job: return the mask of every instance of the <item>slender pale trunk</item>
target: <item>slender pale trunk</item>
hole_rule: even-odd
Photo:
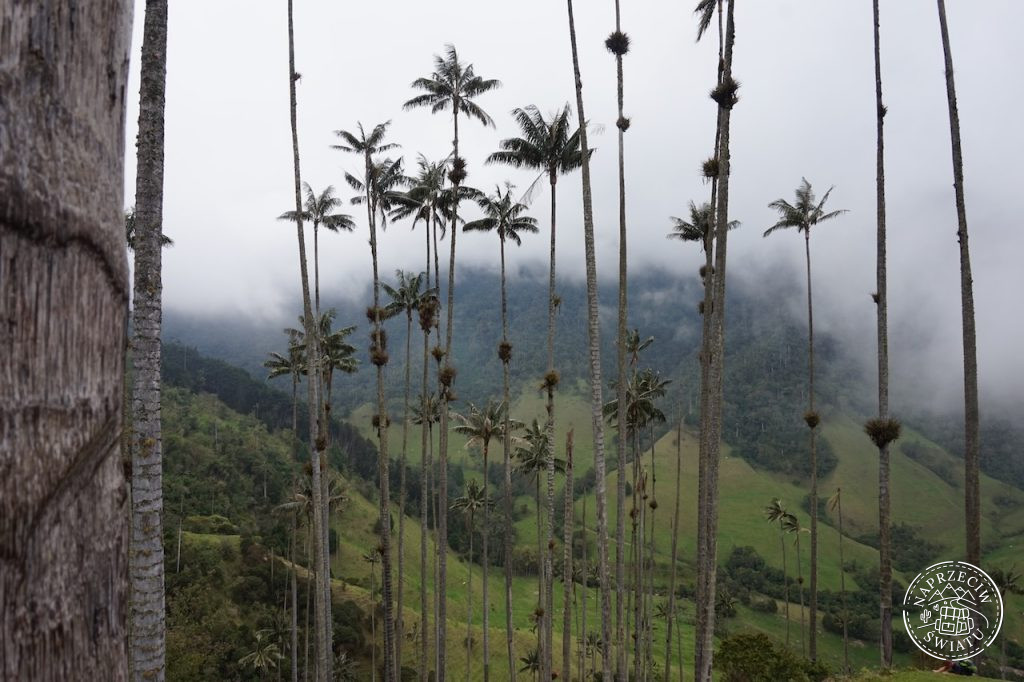
[[[706,432],[701,433],[701,448],[704,452],[706,471],[704,521],[703,566],[698,569],[701,574],[701,599],[699,600],[695,648],[696,652],[695,679],[702,682],[711,679],[715,615],[714,610],[717,569],[718,468],[721,442],[725,335],[725,306],[729,192],[730,186],[730,127],[733,102],[726,98],[719,102],[720,131],[718,159],[717,203],[715,225],[715,264],[712,278],[714,285],[711,311],[705,310],[705,315],[711,314],[707,364],[708,391],[706,407],[709,413]],[[722,64],[722,83],[732,83],[732,58],[735,33],[734,12],[734,0],[729,0],[724,50]]]
[[[625,549],[624,544],[625,522],[625,469],[627,420],[626,342],[627,314],[627,243],[624,164],[624,85],[622,55],[616,53],[618,133],[619,252],[618,265],[618,312],[616,338],[617,358],[617,412],[616,419],[618,438],[617,442],[618,474],[617,478],[616,583],[619,588],[616,593],[617,626],[616,635],[616,667],[618,678],[625,680],[628,654],[625,636],[624,590],[625,580]],[[619,1],[615,0],[616,33],[621,31]],[[634,475],[634,509],[635,501],[636,479]],[[634,515],[634,534],[636,520]]]
[[[292,682],[298,682],[298,640],[297,605],[298,601],[297,592],[297,577],[296,548],[298,540],[298,530],[297,513],[293,517],[291,559],[291,647],[290,655],[291,661]]]
[[[642,658],[640,654],[641,649],[640,632],[641,610],[641,544],[642,530],[640,526],[640,506],[639,497],[642,486],[640,467],[638,427],[633,427],[632,432],[632,460],[633,476],[632,481],[630,559],[632,574],[632,589],[630,593],[631,597],[632,627],[633,675],[634,679],[639,679],[641,672],[640,667]],[[636,381],[636,370],[634,366],[632,381]]]
[[[674,512],[672,527],[672,536],[670,560],[670,573],[668,607],[668,616],[666,626],[665,665],[664,682],[670,682],[672,675],[672,632],[675,619],[676,601],[675,590],[677,571],[677,557],[680,516],[681,480],[682,464],[682,419],[680,419],[677,429],[676,478],[676,492]],[[679,651],[680,669],[682,668],[682,651]],[[682,670],[680,670],[680,679],[682,679]]]
[[[839,538],[840,579],[841,601],[843,619],[844,672],[848,675],[850,671],[849,658],[848,623],[848,614],[846,601],[845,578],[845,566],[843,548],[842,514],[841,503],[841,491],[837,490],[837,506]]]
[[[883,104],[880,57],[879,1],[873,0],[875,86],[877,139],[876,150],[876,205],[877,235],[876,294],[878,367],[878,419],[889,420],[888,397],[888,364],[887,289],[887,271],[886,254],[887,250],[884,163],[884,124],[885,108]],[[888,669],[892,664],[892,570],[890,461],[889,446],[887,442],[879,450],[879,534],[880,654],[882,667]]]
[[[370,240],[373,274],[373,296],[374,316],[371,340],[371,357],[376,367],[377,389],[377,406],[379,449],[378,467],[380,495],[380,546],[384,611],[384,661],[386,682],[394,682],[398,677],[395,636],[395,628],[392,598],[390,527],[390,496],[387,406],[384,391],[384,369],[387,362],[387,349],[381,322],[380,290],[375,212],[371,199],[371,161],[368,151],[366,157],[366,198],[369,217]]]
[[[323,505],[322,470],[324,463],[323,447],[324,443],[319,417],[320,411],[320,382],[311,378],[320,376],[321,364],[319,330],[312,311],[302,218],[301,177],[298,146],[296,90],[294,85],[299,75],[295,72],[294,51],[293,2],[288,1],[289,67],[290,114],[292,139],[296,221],[304,311],[303,320],[307,348],[308,380],[309,428],[312,459],[311,474],[311,485],[313,496],[313,523],[318,583],[316,600],[317,666],[318,681],[331,679],[332,660],[330,655],[332,638],[329,595],[330,583],[328,547],[325,542],[326,522]]]
[[[427,561],[428,510],[430,505],[431,492],[427,481],[433,466],[429,455],[430,445],[428,432],[430,419],[428,390],[429,372],[429,344],[431,319],[421,315],[420,319],[423,336],[423,355],[421,405],[421,460],[420,505],[420,587],[421,633],[419,657],[419,670],[420,682],[427,682],[429,674],[427,660],[429,643],[430,619],[428,614]],[[426,291],[429,296],[431,290],[430,267],[430,238],[431,216],[428,215],[427,224],[424,230],[426,238]],[[432,303],[432,309],[436,315],[436,306]]]
[[[466,657],[466,680],[471,679],[472,620],[472,575],[473,553],[473,543],[474,527],[473,514],[470,512],[469,537],[469,556],[467,562],[468,575],[467,598],[467,625],[465,645]]]
[[[956,209],[958,218],[958,236],[960,261],[965,407],[965,506],[966,558],[969,563],[979,566],[981,558],[981,517],[979,475],[979,412],[975,315],[963,173],[963,162],[953,65],[944,0],[937,0],[944,57],[947,97],[949,115]]]
[[[147,0],[144,30],[138,144],[138,164],[136,188],[136,219],[132,356],[134,368],[133,413],[131,549],[129,555],[131,598],[130,652],[133,679],[162,680],[165,674],[165,641],[162,462],[160,394],[162,283],[161,246],[164,161],[164,114],[166,75],[167,0]]]
[[[810,485],[810,555],[809,656],[812,661],[816,660],[817,648],[816,626],[817,618],[817,531],[818,509],[817,478],[818,473],[816,435],[816,422],[809,430],[811,480]],[[809,244],[810,233],[808,229],[804,231],[806,260],[808,304],[808,366],[809,370],[808,403],[809,416],[815,414],[813,316],[811,276],[811,264]]]
[[[504,534],[503,543],[504,555],[506,626],[506,645],[508,658],[510,679],[514,682],[517,669],[514,650],[514,638],[512,620],[512,544],[513,532],[512,509],[512,484],[510,402],[510,356],[502,359],[503,387],[503,397],[505,409],[502,439],[504,478],[503,492],[504,504]],[[504,238],[501,242],[501,292],[502,342],[508,345],[509,329],[504,269]],[[485,675],[490,673],[485,665]]]
[[[378,670],[376,660],[377,643],[376,636],[376,607],[374,595],[375,593],[375,582],[374,563],[371,563],[370,578],[370,598],[371,620],[371,681],[376,682]]]
[[[806,655],[806,635],[804,609],[804,597],[800,540],[800,530],[798,530],[796,536],[797,559],[798,587],[800,606],[801,647],[801,655]]]
[[[789,590],[787,568],[785,537],[780,524],[780,541],[782,552],[782,557],[784,581],[784,594],[786,621],[786,645],[789,646],[790,642],[790,611]]]
[[[397,600],[395,624],[395,664],[400,677],[402,659],[401,654],[401,648],[404,634],[404,593],[404,525],[406,496],[406,476],[411,376],[411,346],[412,324],[412,309],[406,309],[407,329],[405,363],[403,418],[402,443],[402,450],[399,476],[400,480],[399,503],[399,519],[397,552],[398,560],[397,587]]]
[[[304,654],[303,675],[304,681],[309,679],[310,614],[312,610],[311,599],[311,594],[315,584],[315,567],[312,562],[311,555],[313,548],[311,538],[312,529],[311,520],[307,515],[306,561],[307,565],[306,590],[305,618],[304,639]]]
[[[318,321],[320,317],[320,301],[319,278],[318,234],[319,222],[315,220],[313,222],[314,248],[314,311]]]
[[[601,603],[603,677],[607,680],[612,679],[610,650],[611,634],[610,612],[611,608],[610,581],[608,571],[606,468],[604,446],[602,382],[601,376],[599,316],[593,211],[589,151],[576,37],[572,1],[567,0],[568,19],[576,97],[578,122],[580,127],[582,194],[584,225],[588,323],[588,349],[590,376],[592,428],[596,477],[595,486]]]
[[[581,573],[582,579],[582,614],[580,628],[578,635],[578,645],[580,649],[580,664],[581,676],[585,677],[584,672],[584,667],[586,640],[588,636],[587,623],[587,605],[589,593],[589,576],[587,530],[586,525],[587,521],[586,504],[587,495],[584,493],[582,501],[582,536],[583,540]]]
[[[482,638],[484,673],[484,681],[489,680],[489,667],[490,663],[489,654],[489,593],[488,589],[489,565],[488,543],[489,515],[489,498],[487,494],[487,479],[489,442],[484,445],[483,457],[484,479],[484,491],[485,503],[483,509],[482,556],[482,607],[483,611],[482,618]]]
[[[566,444],[566,466],[564,496],[563,533],[563,621],[562,644],[562,669],[561,680],[571,680],[572,666],[572,624],[571,595],[573,587],[573,564],[572,560],[573,530],[573,432],[571,428],[567,435]]]
[[[456,238],[458,227],[457,215],[459,182],[453,180],[452,186],[453,192],[452,215],[450,223],[450,253],[449,260],[444,359],[445,369],[450,369],[447,384],[439,378],[440,422],[439,447],[439,497],[440,517],[437,531],[439,548],[439,574],[437,590],[439,599],[438,620],[439,632],[437,644],[438,660],[437,681],[445,681],[447,610],[447,561],[448,539],[447,530],[448,500],[447,485],[449,426],[449,404],[454,384],[454,367],[452,353],[453,314],[454,302]],[[458,149],[458,102],[453,102],[453,158],[457,164],[459,160]]]
[[[549,182],[551,186],[551,243],[550,250],[547,345],[547,376],[544,383],[547,395],[546,410],[546,433],[548,445],[548,455],[546,464],[548,493],[547,515],[548,519],[548,551],[543,554],[539,593],[544,610],[543,626],[542,671],[546,670],[549,678],[553,667],[552,637],[553,625],[553,565],[552,560],[554,511],[553,507],[555,468],[554,464],[555,452],[554,371],[555,293],[555,278],[556,200],[555,185],[557,176],[553,170],[549,170]]]
[[[0,587],[0,679],[129,679],[129,654],[127,647],[129,516],[121,437],[125,382],[126,313],[129,294],[123,211],[124,116],[133,3],[108,0],[82,4],[65,0],[42,3],[0,2],[0,90],[0,318],[3,322],[0,359]],[[159,522],[159,487],[139,493],[150,517]],[[164,79],[144,65],[141,119],[147,118],[146,78]],[[149,25],[158,19],[147,10],[144,55],[154,56]],[[154,658],[163,666],[163,635],[154,635]],[[163,562],[140,557],[153,567],[162,587]],[[163,623],[163,593],[156,592],[160,611],[147,616]],[[162,168],[162,158],[150,154],[148,162]],[[150,214],[159,216],[159,202],[150,202]],[[159,217],[150,228],[160,240]],[[158,440],[147,456],[160,453]]]

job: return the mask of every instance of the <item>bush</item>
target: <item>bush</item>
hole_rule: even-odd
[[[764,598],[764,599],[753,597],[750,604],[751,609],[759,612],[773,614],[778,612],[778,605],[775,599],[771,598]]]
[[[766,635],[759,633],[738,633],[727,638],[722,642],[714,658],[722,673],[722,679],[726,682],[777,682],[781,680],[789,680],[795,682],[807,682],[810,678],[803,663],[790,651],[776,644]]]

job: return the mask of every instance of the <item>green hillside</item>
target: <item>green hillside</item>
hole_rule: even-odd
[[[212,395],[166,386],[164,398],[165,435],[170,679],[201,679],[206,676],[248,679],[237,661],[250,650],[257,629],[280,629],[290,551],[290,519],[272,511],[289,497],[292,479],[307,456],[305,448],[282,424],[288,411],[253,408],[251,415],[241,416]],[[762,509],[772,497],[780,497],[806,526],[805,485],[798,476],[757,469],[725,447],[722,462],[719,536],[720,590],[731,593],[735,615],[720,619],[720,636],[741,632],[763,632],[780,642],[787,637],[786,608],[780,598],[735,581],[741,561],[766,561],[765,574],[782,569],[779,531],[765,522]],[[900,555],[909,568],[896,574],[901,585],[926,562],[956,556],[960,550],[960,499],[958,459],[906,427],[893,456],[894,519],[907,525],[910,541],[926,549]],[[336,451],[330,461],[341,470],[347,500],[332,522],[336,641],[366,673],[372,659],[370,564],[362,559],[378,545],[374,527],[378,517],[375,485],[352,472],[370,467]],[[877,473],[874,450],[851,417],[831,415],[822,430],[836,456],[836,466],[821,483],[822,495],[840,485],[843,489],[845,577],[847,590],[874,590]],[[448,653],[451,672],[461,677],[466,665],[467,611],[472,598],[470,679],[478,679],[481,666],[482,566],[468,560],[465,524],[452,513],[448,573]],[[673,667],[689,667],[693,646],[692,563],[695,549],[696,445],[693,432],[683,429],[680,555],[681,630]],[[1024,492],[984,476],[986,565],[1010,566],[1019,555],[1014,546],[1024,539]],[[670,430],[655,441],[655,605],[665,601],[671,537],[669,525],[675,496],[676,433]],[[570,427],[575,430],[575,472],[578,480],[593,466],[589,403],[579,385],[557,397],[559,452]],[[420,590],[418,499],[411,498],[404,523],[404,598],[406,633],[419,632]],[[536,605],[537,580],[531,569],[522,567],[514,581],[513,602],[517,657],[535,646],[529,618]],[[498,675],[505,671],[503,570],[495,559],[498,542],[493,540],[490,578],[491,670]],[[833,608],[841,580],[835,519],[825,515],[821,529],[820,579],[822,610]],[[536,556],[536,520],[531,483],[516,478],[516,551]],[[461,481],[482,477],[479,453],[466,449],[463,439],[452,437],[450,496],[461,495]],[[588,632],[598,630],[598,590],[577,584],[573,618],[581,619],[585,601]],[[575,498],[576,525],[581,527],[585,505],[590,564],[595,558],[595,498],[589,489]],[[543,415],[543,396],[526,385],[514,402],[513,414],[523,422]],[[365,439],[375,439],[366,404],[348,416],[361,435],[347,432],[345,443],[367,453]],[[833,669],[842,662],[842,638],[819,625],[820,658]],[[1011,596],[1003,634],[1019,643],[1024,637],[1023,599]],[[873,668],[878,660],[872,637],[852,641],[850,656],[854,668]],[[790,585],[790,647],[800,648],[800,612],[796,587]],[[418,486],[419,434],[415,429],[409,437],[410,489]],[[228,397],[245,394],[247,378],[207,380],[207,390],[232,386]],[[304,543],[299,541],[300,629],[305,616]],[[560,651],[562,584],[555,582],[555,648]],[[392,460],[397,460],[401,438],[400,414],[392,411]],[[664,622],[654,624],[655,657],[663,667]],[[412,639],[403,642],[403,664],[414,668],[417,648]],[[925,665],[906,648],[896,658],[902,666]],[[786,539],[789,579],[795,574],[795,547]],[[501,463],[500,443],[491,452],[492,467]],[[180,568],[177,555],[178,519],[182,526]],[[808,547],[804,542],[801,562],[806,576]],[[651,450],[643,453],[643,467],[651,468]],[[615,471],[608,478],[609,491],[615,491]],[[435,592],[428,567],[428,595]],[[393,509],[397,542],[397,503]],[[614,506],[608,519],[614,529]],[[473,554],[479,557],[479,536]]]

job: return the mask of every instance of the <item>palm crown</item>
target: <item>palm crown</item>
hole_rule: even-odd
[[[327,229],[336,232],[342,230],[351,231],[356,227],[351,215],[333,213],[334,210],[342,206],[343,202],[335,193],[334,185],[327,186],[321,194],[317,195],[308,183],[303,183],[305,197],[302,215],[302,219],[312,221],[315,230],[321,225]],[[296,211],[292,210],[283,213],[279,216],[279,220],[296,221]]]
[[[824,206],[834,188],[830,188],[820,200],[816,202],[816,198],[810,183],[803,177],[801,183],[795,192],[795,205],[781,198],[770,203],[769,207],[778,211],[780,215],[779,221],[765,231],[762,236],[766,237],[778,230],[793,227],[809,236],[810,227],[848,212],[844,209],[837,210],[825,213]]]
[[[431,162],[421,153],[417,159],[418,171],[416,175],[405,177],[406,191],[394,196],[390,216],[393,221],[413,217],[413,228],[420,221],[427,223],[432,221],[441,227],[443,237],[445,226],[441,209],[444,202],[445,186],[449,163],[447,158],[439,162]]]
[[[484,213],[483,218],[466,223],[463,229],[467,231],[484,231],[497,230],[499,239],[521,245],[520,232],[533,233],[538,233],[537,220],[523,214],[528,207],[524,204],[513,201],[511,194],[512,186],[508,184],[503,192],[500,187],[496,187],[494,195],[484,196],[478,193],[474,198]]]
[[[500,142],[501,149],[488,157],[486,163],[504,163],[516,168],[534,169],[547,173],[553,183],[558,175],[580,168],[582,161],[579,130],[570,131],[570,107],[566,105],[559,112],[546,119],[536,106],[530,105],[524,109],[516,108],[512,113],[522,132],[522,137],[508,138]]]
[[[476,75],[472,64],[465,64],[460,61],[455,47],[450,44],[446,46],[444,57],[435,54],[435,67],[431,76],[418,78],[412,82],[411,87],[426,91],[404,103],[403,109],[430,107],[432,113],[450,110],[476,119],[485,125],[493,127],[493,120],[485,111],[472,101],[473,98],[499,87],[502,83],[495,79],[485,79]]]
[[[505,416],[505,403],[489,400],[482,409],[471,403],[469,413],[465,415],[456,415],[458,423],[453,429],[458,433],[467,437],[466,448],[479,447],[486,448],[490,441],[504,436]],[[509,420],[510,431],[523,427],[521,423],[515,420]]]
[[[408,275],[404,270],[396,270],[397,288],[383,282],[380,284],[391,301],[384,309],[384,318],[389,319],[403,312],[409,317],[416,311],[426,298],[433,298],[433,292],[421,292],[425,274]]]

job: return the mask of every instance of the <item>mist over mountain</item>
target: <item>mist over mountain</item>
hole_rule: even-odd
[[[806,474],[804,458],[795,455],[806,436],[802,418],[806,405],[806,292],[804,283],[787,268],[763,267],[756,271],[737,270],[730,281],[727,303],[727,347],[724,438],[748,461],[777,470]],[[668,428],[680,418],[696,422],[701,284],[696,277],[651,268],[631,275],[629,327],[656,341],[641,357],[640,368],[649,367],[671,381],[663,406]],[[939,355],[949,339],[926,336],[916,320],[892,315],[892,403],[894,415],[923,430],[953,453],[962,452],[962,404],[955,390],[962,375],[959,354]],[[851,316],[824,275],[815,279],[817,397],[823,417],[843,413],[862,421],[875,411],[875,308],[867,294],[861,315]],[[500,294],[496,272],[479,268],[463,268],[458,271],[453,347],[459,410],[468,402],[480,403],[500,395],[501,367],[496,348],[500,337]],[[195,315],[172,309],[165,313],[164,337],[240,367],[261,380],[267,376],[262,364],[270,351],[283,352],[287,346],[283,328],[300,326],[296,315],[272,320],[241,315]],[[515,391],[534,382],[539,387],[545,368],[546,276],[528,267],[510,272],[509,291],[510,336],[513,347],[511,374]],[[1024,433],[1010,418],[1017,402],[983,383],[983,468],[995,476],[1024,485],[1024,459],[1019,455]],[[585,312],[586,296],[583,282],[560,281],[555,352],[562,390],[572,390],[587,377]],[[325,296],[321,308],[337,310],[335,327],[356,325],[351,341],[357,346],[363,370],[340,379],[334,396],[336,414],[344,415],[372,398],[374,389],[368,377],[368,329],[364,313],[369,287],[363,301]],[[611,398],[607,383],[614,377],[615,282],[604,282],[600,288],[603,374],[607,400]],[[406,328],[404,315],[388,322],[390,359],[386,390],[397,401],[402,392]],[[423,340],[414,316],[411,353],[414,396],[419,392]],[[826,449],[821,458],[827,472],[831,460]]]

